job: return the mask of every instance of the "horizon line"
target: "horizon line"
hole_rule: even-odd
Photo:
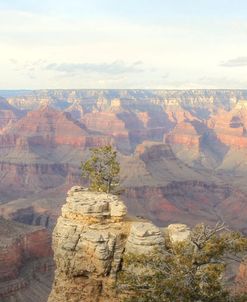
[[[16,88],[6,89],[1,89],[0,87],[0,91],[35,91],[54,90],[99,90],[103,91],[110,90],[115,90],[119,91],[124,90],[135,90],[150,91],[154,90],[163,91],[163,90],[170,91],[182,91],[201,90],[220,90],[225,91],[238,90],[247,90],[247,86],[246,88],[19,88],[21,89]]]

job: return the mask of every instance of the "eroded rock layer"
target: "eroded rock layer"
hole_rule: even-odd
[[[210,223],[222,219],[236,229],[246,230],[245,218],[247,211],[246,195],[247,121],[247,90],[241,90],[76,90],[40,90],[30,91],[0,92],[5,99],[0,97],[0,214],[4,217],[31,224],[40,224],[52,228],[61,208],[61,203],[69,187],[81,182],[79,165],[89,157],[89,148],[110,144],[118,151],[118,158],[121,164],[120,181],[123,191],[127,192],[130,213],[144,216],[161,225],[180,220],[181,216],[185,218],[184,222],[193,225],[199,221]],[[234,196],[226,199],[223,193],[219,199],[211,189],[211,183],[227,191],[230,186]],[[166,194],[170,187],[175,185],[179,194]],[[193,185],[199,181],[202,185]],[[208,203],[203,196],[208,196]],[[186,191],[184,185],[180,183],[186,182]]]
[[[82,187],[76,186],[69,191],[66,204],[62,207],[62,214],[59,218],[53,233],[53,244],[56,266],[55,278],[52,291],[49,298],[48,302],[70,302],[83,301],[88,302],[119,301],[119,298],[113,287],[117,274],[121,269],[122,259],[124,253],[148,253],[153,249],[164,245],[165,237],[161,230],[148,221],[144,220],[130,219],[126,214],[126,208],[123,202],[116,196],[104,193],[99,193],[91,192]]]
[[[50,236],[44,228],[40,227],[29,226],[0,218],[0,294],[0,302],[45,302],[49,293],[52,281],[52,273],[53,267],[52,254],[50,244]]]

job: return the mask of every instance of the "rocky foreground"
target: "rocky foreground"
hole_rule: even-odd
[[[91,192],[82,187],[74,186],[68,193],[67,201],[62,210],[62,214],[59,218],[53,233],[53,247],[55,256],[56,268],[55,277],[52,291],[48,300],[50,302],[76,302],[81,301],[88,302],[119,301],[119,298],[115,292],[112,285],[116,279],[116,274],[121,270],[122,260],[124,253],[146,253],[157,247],[162,246],[165,241],[165,237],[164,230],[160,229],[145,219],[128,217],[125,205],[118,197],[108,194]],[[191,234],[186,225],[173,225],[168,226],[165,231],[172,241],[184,240]]]

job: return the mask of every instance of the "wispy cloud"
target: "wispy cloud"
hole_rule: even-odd
[[[129,64],[128,64],[123,61],[117,61],[119,60],[109,63],[53,63],[49,64],[45,67],[48,71],[49,70],[60,72],[66,74],[94,73],[103,74],[116,75],[128,73],[137,73],[142,72],[144,71],[143,64],[141,61],[137,61],[133,63]]]
[[[41,59],[33,61],[27,61],[20,63],[17,59],[11,58],[9,60],[12,65],[14,69],[14,71],[24,73],[31,79],[35,79],[37,76],[37,75],[46,63],[46,61]]]
[[[232,59],[226,61],[221,63],[220,66],[225,67],[242,67],[247,66],[247,56],[243,57],[239,57]]]

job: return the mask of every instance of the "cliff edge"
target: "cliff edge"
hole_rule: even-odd
[[[77,302],[81,301],[88,302],[119,301],[119,298],[114,290],[114,283],[116,279],[117,272],[121,270],[122,259],[124,253],[146,253],[154,248],[164,244],[165,237],[161,230],[150,222],[144,219],[132,219],[127,216],[127,211],[123,202],[116,196],[104,193],[91,192],[82,187],[74,186],[68,193],[66,203],[62,208],[62,214],[58,219],[57,224],[53,233],[53,247],[56,267],[55,277],[52,290],[48,302]],[[167,234],[173,233],[175,240],[179,240],[180,232],[183,240],[188,234],[188,229],[182,225],[179,227],[167,228]]]

